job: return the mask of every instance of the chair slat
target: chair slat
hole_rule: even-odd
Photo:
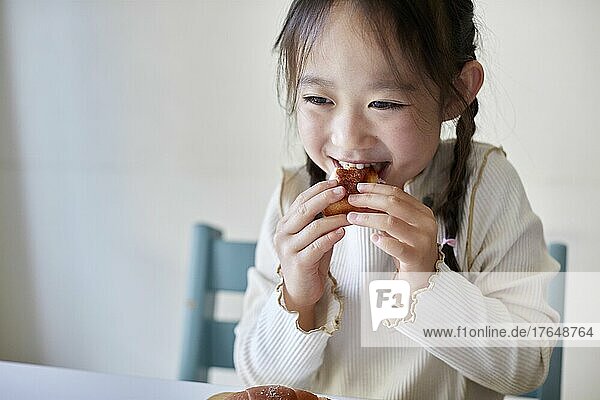
[[[212,276],[210,283],[210,290],[227,290],[244,292],[247,286],[247,269],[254,264],[255,247],[255,243],[229,242],[219,240],[214,243],[213,251]]]
[[[211,366],[225,368],[234,368],[233,355],[234,331],[235,323],[211,321],[210,326],[210,333],[212,341],[210,349],[206,349],[206,351],[210,351],[211,357],[209,365]]]

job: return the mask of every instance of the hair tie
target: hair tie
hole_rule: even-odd
[[[456,247],[456,239],[454,238],[447,238],[443,240],[441,245],[443,246],[447,244],[448,245],[453,248]]]

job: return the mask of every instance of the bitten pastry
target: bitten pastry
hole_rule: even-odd
[[[298,389],[295,389],[279,385],[266,385],[264,386],[257,386],[249,388],[241,392],[232,393],[224,400],[329,400],[323,397],[318,397],[310,392]]]
[[[330,216],[340,214],[346,214],[351,211],[360,212],[379,212],[368,208],[361,208],[353,206],[348,203],[348,195],[358,193],[357,186],[358,183],[377,183],[379,180],[378,174],[373,167],[370,166],[360,169],[352,167],[348,168],[337,168],[334,173],[331,179],[337,179],[340,184],[346,188],[346,196],[341,200],[328,206],[328,207],[323,210],[323,216]]]

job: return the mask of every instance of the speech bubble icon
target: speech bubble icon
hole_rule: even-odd
[[[369,293],[372,328],[373,332],[376,332],[382,320],[389,319],[400,319],[408,316],[409,308],[410,285],[407,281],[401,280],[374,280],[369,283]]]

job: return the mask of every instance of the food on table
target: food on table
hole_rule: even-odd
[[[329,400],[323,397],[319,397],[307,391],[299,389],[295,389],[280,385],[266,385],[262,386],[257,386],[248,388],[244,391],[233,393],[228,393],[226,397],[222,397],[223,400]]]

